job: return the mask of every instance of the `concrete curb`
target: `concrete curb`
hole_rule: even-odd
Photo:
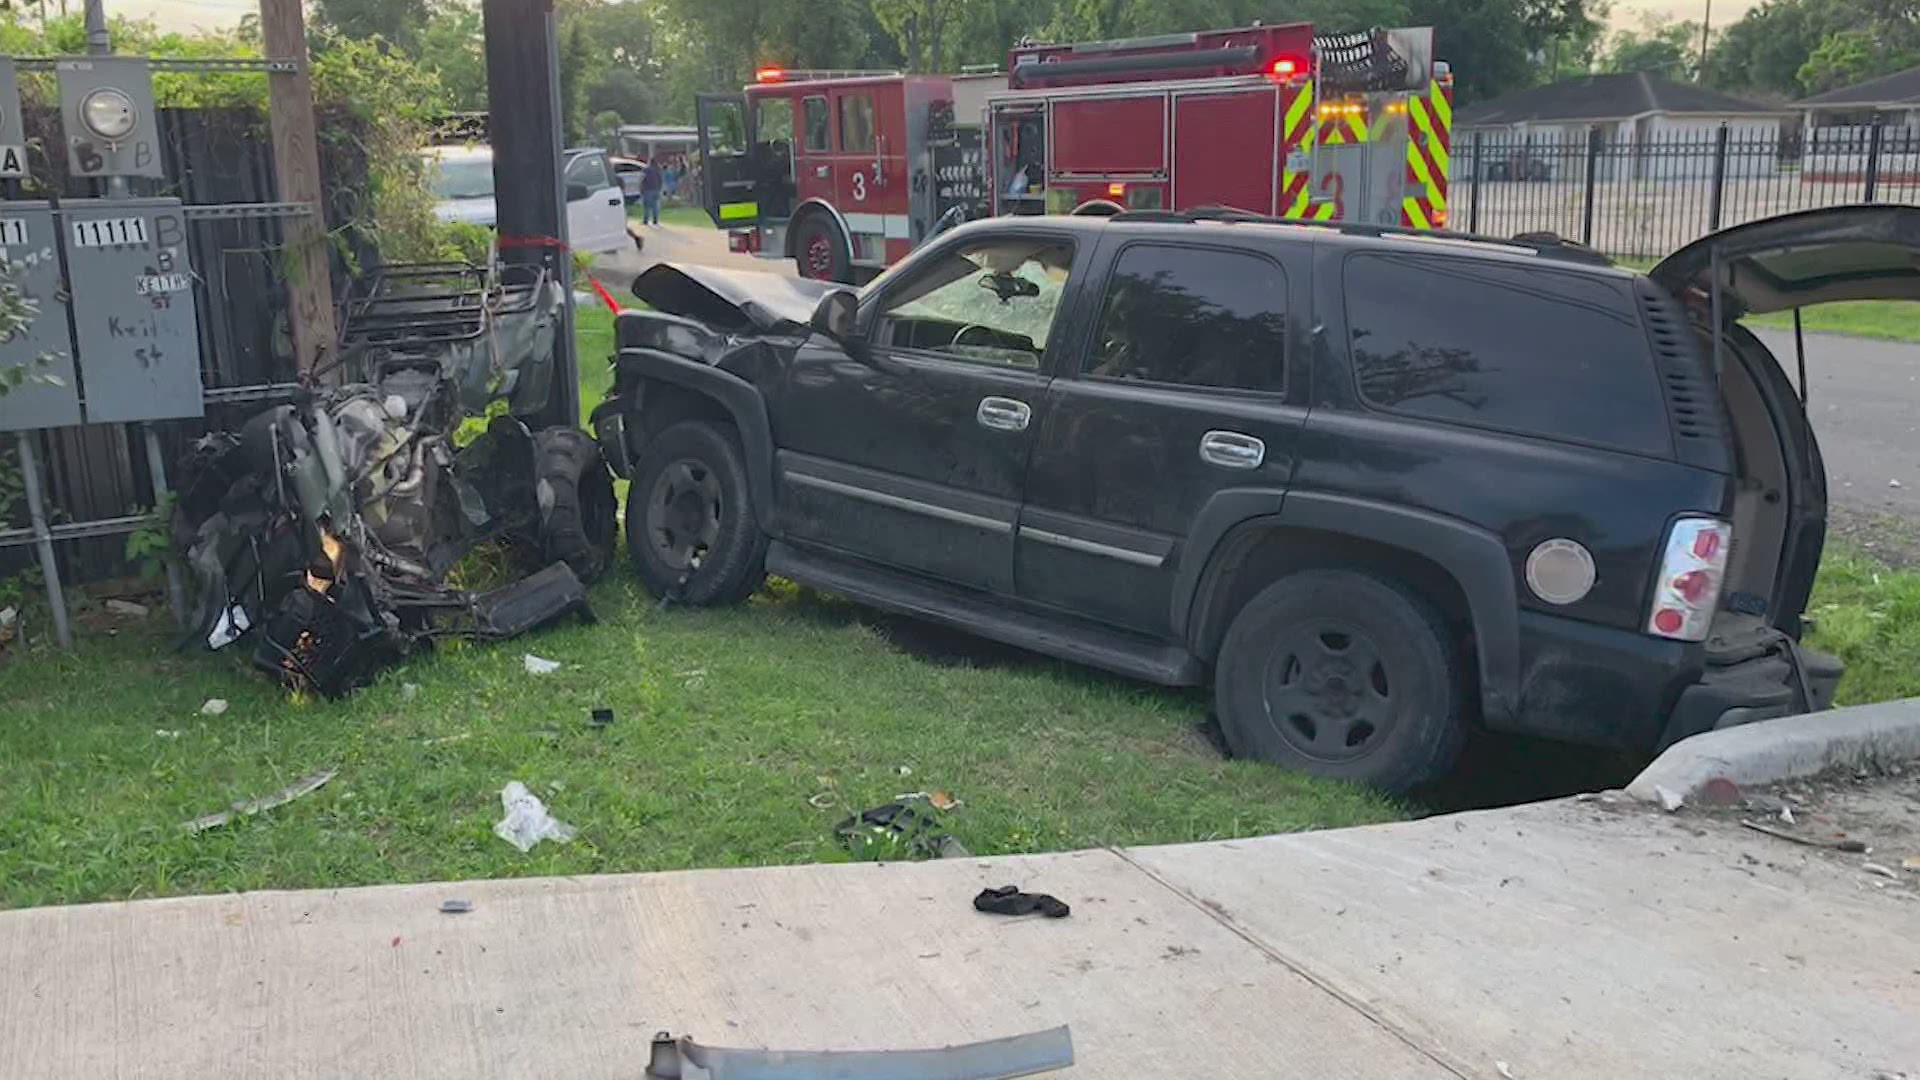
[[[1626,787],[1627,794],[1637,800],[1673,807],[1675,798],[1694,801],[1707,781],[1721,777],[1741,786],[1754,786],[1814,775],[1835,767],[1854,769],[1888,765],[1920,757],[1920,697],[1828,711],[1760,722],[1707,732],[1682,740],[1667,749]]]

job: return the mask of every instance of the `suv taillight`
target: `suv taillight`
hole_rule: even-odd
[[[1732,536],[1730,524],[1712,518],[1684,518],[1673,524],[1667,539],[1646,627],[1650,634],[1683,641],[1704,640],[1711,625],[1721,591]]]

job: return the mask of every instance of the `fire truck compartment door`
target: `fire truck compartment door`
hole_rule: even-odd
[[[756,184],[749,152],[745,97],[739,94],[703,94],[696,97],[696,111],[703,180],[703,206],[719,228],[743,228],[757,225],[759,218]]]

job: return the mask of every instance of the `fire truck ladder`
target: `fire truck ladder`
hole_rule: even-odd
[[[1387,30],[1373,30],[1314,36],[1313,42],[1319,61],[1319,78],[1323,91],[1355,92],[1400,90],[1407,87],[1410,70],[1409,59],[1393,47]]]

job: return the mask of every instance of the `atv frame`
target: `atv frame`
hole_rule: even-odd
[[[608,569],[615,546],[616,510],[610,475],[595,440],[575,427],[532,430],[519,418],[539,415],[551,396],[565,295],[544,267],[428,263],[386,265],[359,279],[347,298],[336,362],[304,378],[292,402],[253,415],[237,432],[216,432],[199,439],[189,459],[173,525],[175,540],[197,588],[187,640],[218,650],[251,638],[255,664],[295,691],[339,695],[362,685],[383,667],[445,635],[497,641],[574,613],[590,618],[584,586]],[[499,543],[523,576],[490,592],[472,592],[457,585],[461,561],[479,545]]]

